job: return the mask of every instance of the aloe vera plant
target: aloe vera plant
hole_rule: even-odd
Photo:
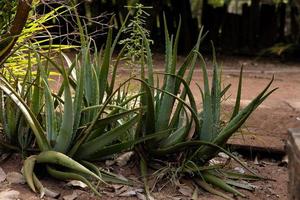
[[[43,189],[33,170],[36,163],[47,163],[47,170],[49,174],[55,177],[63,179],[76,179],[84,182],[91,187],[94,192],[99,195],[96,189],[88,180],[91,178],[103,182],[107,181],[128,184],[128,180],[116,176],[99,169],[88,161],[98,160],[131,147],[138,141],[134,139],[123,141],[119,138],[132,129],[139,119],[142,108],[126,109],[126,105],[131,101],[135,100],[140,95],[136,95],[131,98],[123,98],[123,100],[115,101],[115,97],[119,94],[122,88],[128,81],[122,84],[116,89],[114,89],[114,76],[109,79],[109,70],[113,47],[112,32],[110,29],[108,36],[106,45],[103,56],[99,57],[97,53],[90,55],[89,46],[83,47],[72,64],[66,55],[63,55],[69,65],[67,69],[59,65],[46,55],[42,53],[35,53],[38,66],[38,76],[34,83],[38,99],[42,101],[42,107],[35,109],[31,108],[17,89],[16,91],[7,80],[2,76],[0,85],[1,91],[5,94],[5,98],[13,101],[26,120],[32,131],[35,137],[37,145],[41,152],[40,154],[31,156],[26,159],[24,165],[24,173],[27,183],[33,191],[43,192]],[[49,83],[50,65],[56,69],[63,76],[63,81],[56,95],[51,89]],[[42,120],[38,120],[37,114],[34,110],[39,110]],[[45,66],[41,59],[42,55],[47,61]],[[63,169],[56,167],[60,165]]]
[[[146,35],[142,34],[142,35],[146,51],[145,60],[145,67],[142,62],[141,79],[142,81],[141,90],[144,94],[141,100],[141,105],[145,106],[147,110],[141,119],[137,128],[137,133],[136,137],[139,137],[150,134],[163,131],[167,134],[155,139],[146,141],[143,145],[137,145],[136,150],[140,156],[141,172],[144,178],[146,191],[149,196],[149,190],[147,184],[147,167],[149,163],[154,158],[162,159],[163,157],[172,155],[159,151],[162,149],[168,148],[186,141],[188,141],[193,122],[195,124],[195,128],[198,132],[200,125],[197,116],[195,99],[189,87],[193,74],[196,65],[197,55],[202,38],[202,30],[199,34],[198,39],[194,48],[189,54],[182,65],[177,69],[177,50],[180,28],[180,23],[179,25],[175,39],[171,36],[169,36],[168,30],[165,29],[166,50],[165,65],[165,71],[163,74],[163,83],[159,84],[159,79],[157,79],[157,84],[154,83],[153,62],[149,43],[146,38]],[[148,70],[143,69],[144,67]]]
[[[137,137],[161,131],[168,132],[164,136],[151,140],[147,140],[141,145],[136,145],[136,151],[140,157],[141,172],[144,178],[146,192],[149,196],[149,188],[147,184],[147,167],[157,160],[161,160],[160,164],[167,163],[164,167],[168,168],[173,165],[177,174],[188,174],[199,175],[198,184],[205,189],[225,198],[230,198],[226,195],[213,189],[208,183],[210,183],[221,188],[226,191],[237,195],[244,196],[244,195],[229,185],[236,185],[240,187],[245,187],[233,181],[229,184],[221,178],[222,176],[216,172],[220,166],[208,166],[208,161],[216,156],[219,151],[224,152],[245,167],[247,167],[233,155],[225,149],[226,142],[244,123],[251,114],[269,95],[273,93],[276,89],[269,90],[273,80],[253,99],[249,105],[240,110],[240,104],[242,80],[242,69],[241,71],[236,103],[230,120],[223,126],[221,126],[221,99],[231,86],[229,85],[223,89],[221,87],[221,71],[216,61],[215,52],[213,55],[214,66],[212,82],[210,87],[206,65],[201,55],[198,51],[200,43],[203,37],[201,31],[195,47],[186,58],[184,63],[176,71],[177,50],[180,28],[180,24],[175,38],[169,35],[167,28],[165,28],[166,51],[165,68],[163,75],[163,83],[154,85],[153,64],[150,46],[145,34],[142,35],[146,51],[145,62],[141,62],[141,90],[144,94],[141,100],[141,105],[145,106],[147,110],[142,116],[137,128]],[[199,87],[202,95],[202,109],[198,109],[196,105],[194,95],[189,86],[192,79],[195,64],[199,59],[202,70],[204,82],[204,90]],[[252,175],[257,179],[262,178],[254,174]],[[239,178],[245,178],[242,174]],[[197,110],[201,110],[200,114]],[[144,66],[147,70],[143,69]]]

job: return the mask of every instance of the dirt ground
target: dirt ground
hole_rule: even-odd
[[[247,196],[246,198],[234,197],[237,199],[278,199],[283,200],[288,198],[288,192],[287,188],[288,176],[286,165],[280,165],[281,161],[281,156],[284,155],[285,144],[288,128],[293,128],[300,127],[300,63],[282,63],[276,60],[265,59],[259,60],[252,58],[220,57],[219,62],[223,67],[223,77],[224,85],[231,82],[232,86],[223,107],[225,119],[234,104],[234,100],[237,87],[239,71],[239,66],[244,65],[244,80],[242,98],[242,105],[245,105],[259,93],[270,80],[274,74],[275,78],[273,86],[280,88],[266,100],[255,112],[247,122],[241,132],[237,133],[229,143],[237,150],[241,150],[249,152],[254,152],[240,158],[248,164],[248,166],[261,175],[275,180],[261,181],[256,181],[252,183],[256,189],[252,192],[241,190]],[[86,190],[78,188],[71,188],[64,183],[47,177],[42,178],[44,185],[50,189],[57,191],[61,194],[59,199],[63,199],[64,196],[74,192],[78,192],[77,199],[98,199]],[[20,191],[19,199],[30,200],[39,199],[39,196],[31,192],[26,184],[9,184],[6,180],[0,184],[0,192],[9,189]],[[168,186],[158,192],[154,189],[153,196],[157,199],[191,199],[178,191],[178,187]],[[20,172],[22,165],[21,157],[17,155],[13,155],[7,161],[0,163],[0,166],[6,173],[15,171]],[[137,169],[128,166],[115,169],[117,173],[125,175],[128,177],[138,177]],[[110,191],[100,199],[142,199],[142,197],[121,197]],[[221,198],[200,190],[198,191],[198,199],[211,199],[216,200]],[[194,78],[194,81],[201,84],[202,80],[202,74],[198,65]],[[164,60],[161,56],[156,56],[155,64],[158,71],[162,70],[162,64]],[[124,68],[122,71],[122,76],[128,75],[128,70]],[[211,74],[211,62],[208,61],[209,74]],[[142,186],[140,182],[136,187],[141,190]],[[197,91],[196,87],[193,82],[192,90]],[[258,162],[254,162],[254,157],[258,158]],[[200,94],[198,94],[198,102],[200,102]],[[52,199],[49,197],[44,197],[44,199]],[[182,62],[182,57],[178,59]]]

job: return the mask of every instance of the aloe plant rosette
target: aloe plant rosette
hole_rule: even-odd
[[[230,185],[235,184],[245,189],[246,185],[233,183],[229,184],[224,181],[221,175],[215,171],[221,166],[210,166],[208,161],[215,157],[219,151],[227,154],[248,169],[248,168],[225,148],[227,140],[240,128],[251,114],[269,95],[273,93],[277,88],[269,90],[274,78],[245,108],[240,109],[240,103],[242,83],[242,69],[241,72],[236,101],[231,118],[226,124],[221,126],[221,100],[230,87],[230,84],[223,89],[221,87],[221,70],[216,61],[215,51],[213,48],[213,71],[211,87],[210,86],[205,62],[202,56],[198,51],[202,36],[201,31],[195,47],[189,54],[182,65],[176,70],[177,62],[177,50],[180,28],[180,24],[175,38],[169,35],[168,31],[165,27],[166,52],[165,53],[165,69],[162,83],[154,85],[152,57],[150,46],[144,34],[144,43],[146,50],[145,63],[147,70],[141,70],[142,74],[141,76],[142,82],[141,90],[145,93],[140,103],[147,108],[137,128],[137,135],[142,136],[157,132],[164,131],[164,135],[156,139],[145,141],[143,145],[138,145],[136,149],[140,157],[141,172],[144,178],[146,192],[149,194],[149,187],[147,183],[148,172],[147,171],[148,166],[158,161],[161,167],[158,171],[162,171],[162,168],[175,168],[176,174],[186,174],[193,175],[197,174],[201,178],[198,182],[203,188],[225,198],[229,198],[228,196],[215,190],[206,183],[210,183],[236,195],[245,196]],[[204,83],[204,90],[199,87],[202,97],[202,109],[197,108],[194,96],[189,85],[190,85],[197,60],[199,60],[202,71]],[[239,176],[239,178],[246,179],[250,176],[253,180],[261,178],[251,171],[252,175]]]

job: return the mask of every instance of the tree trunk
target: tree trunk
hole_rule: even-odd
[[[19,0],[17,8],[17,11],[13,22],[8,32],[1,38],[0,43],[0,67],[4,67],[2,65],[7,57],[10,53],[17,40],[23,29],[26,23],[28,16],[29,12],[31,9],[32,0]]]

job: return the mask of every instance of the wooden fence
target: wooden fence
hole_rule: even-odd
[[[205,41],[202,47],[209,51],[210,40],[212,40],[218,49],[226,53],[257,54],[261,50],[271,46],[278,42],[285,41],[286,15],[286,4],[281,4],[277,5],[271,4],[264,4],[257,0],[252,0],[251,5],[246,4],[242,5],[242,12],[238,14],[228,12],[227,6],[215,8],[206,3],[203,4],[201,23],[204,27],[205,31],[209,31]],[[163,12],[165,15],[170,33],[176,33],[179,17],[181,15],[182,22],[181,37],[179,47],[179,52],[184,53],[188,52],[194,45],[199,31],[198,20],[192,17],[190,1],[186,0],[182,1],[170,0],[171,4],[166,4],[165,1],[156,0],[152,1],[147,0],[143,0],[144,5],[151,5],[153,8],[147,11],[151,14],[147,23],[147,28],[150,30],[152,39],[155,41],[154,45],[154,49],[163,51],[164,47],[164,39]],[[110,1],[101,1],[95,0],[89,2],[90,16],[97,16],[104,12],[109,13],[114,13],[116,17],[115,23],[120,27],[122,19],[127,15],[126,0],[115,0],[115,4]],[[106,36],[102,34],[94,38],[99,46],[103,45]],[[86,5],[81,4],[78,8],[80,14],[86,17]],[[96,25],[88,27],[89,31],[101,30],[103,27]],[[62,34],[70,31],[70,27],[67,29],[60,26]],[[60,24],[63,25],[62,21]]]

